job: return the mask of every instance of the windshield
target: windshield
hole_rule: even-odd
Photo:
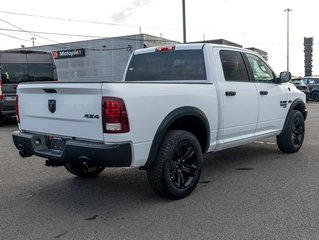
[[[9,63],[7,64],[2,64],[1,77],[3,83],[18,83],[22,82],[41,81],[53,81],[54,77],[53,64],[45,63]]]

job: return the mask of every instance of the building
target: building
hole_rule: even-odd
[[[194,43],[206,43],[219,44],[232,46],[242,48],[243,46],[233,42],[223,39],[216,39],[214,40],[208,40],[193,42]]]
[[[177,44],[178,42],[145,34],[137,34],[139,35],[134,35],[115,37],[84,41],[64,43],[26,48],[27,49],[52,52],[55,60],[59,81],[78,82],[121,81],[126,65],[132,51],[142,48],[168,44]]]
[[[260,49],[253,47],[249,48],[245,48],[253,51],[254,51],[261,55],[267,62],[268,60],[268,53]]]
[[[305,70],[305,76],[312,76],[312,62],[313,44],[313,37],[309,38],[304,37],[304,60],[305,66],[304,64]]]

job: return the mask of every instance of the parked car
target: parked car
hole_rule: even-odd
[[[310,91],[310,98],[314,101],[319,101],[319,77],[307,76],[308,77],[304,77],[302,80],[308,87]]]
[[[291,82],[293,84],[297,87],[296,88],[303,92],[306,96],[306,100],[308,101],[310,97],[310,91],[308,86],[300,79],[292,79]]]
[[[15,118],[16,111],[15,110],[16,94],[16,90],[19,83],[23,82],[46,81],[52,81],[57,79],[56,69],[53,58],[51,53],[46,52],[32,51],[27,50],[15,51],[0,51],[0,121],[0,126],[3,125],[5,120],[8,119]]]

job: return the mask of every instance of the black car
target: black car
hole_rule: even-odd
[[[15,114],[16,91],[17,87],[20,82],[47,81],[53,81],[57,79],[56,69],[53,58],[51,53],[45,52],[23,50],[19,51],[15,51],[0,51],[0,127],[4,122],[7,119],[15,118]]]
[[[298,89],[304,93],[305,93],[307,102],[310,98],[310,91],[307,85],[300,79],[293,79],[292,78],[291,83],[295,85],[297,89]]]
[[[303,83],[305,83],[308,87],[310,91],[310,98],[314,101],[319,101],[319,77],[317,77],[307,76],[302,79]]]

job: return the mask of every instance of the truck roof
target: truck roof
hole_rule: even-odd
[[[141,49],[138,49],[134,51],[134,54],[140,54],[158,51],[161,51],[161,49],[169,48],[169,50],[173,50],[172,47],[175,50],[191,50],[202,49],[207,45],[214,47],[222,48],[227,49],[231,49],[243,51],[248,52],[256,53],[256,52],[246,49],[232,46],[220,44],[204,43],[188,43],[184,44],[166,45],[160,45],[158,46]]]

